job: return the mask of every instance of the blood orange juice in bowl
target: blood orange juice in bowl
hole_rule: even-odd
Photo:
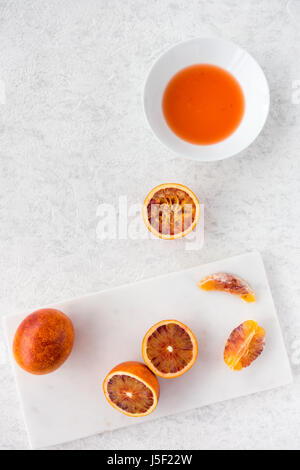
[[[269,89],[264,73],[255,60],[244,50],[230,42],[215,38],[202,38],[180,43],[169,50],[156,61],[147,77],[144,93],[144,107],[146,116],[152,129],[161,142],[179,155],[199,161],[210,161],[222,159],[234,155],[250,145],[260,132],[268,115],[269,105]]]

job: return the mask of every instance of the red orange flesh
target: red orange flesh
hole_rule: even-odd
[[[224,352],[224,362],[233,370],[240,370],[251,365],[252,362],[257,359],[264,349],[265,341],[265,330],[257,324],[257,322],[253,320],[247,320],[233,330],[227,341]]]
[[[247,282],[240,278],[229,273],[219,272],[210,275],[201,280],[198,285],[201,289],[208,291],[212,290],[223,291],[232,294],[237,295],[246,302],[255,302],[256,298],[254,292]]]
[[[157,405],[159,397],[160,389],[158,381],[155,375],[142,363],[134,361],[128,361],[120,364],[113,368],[103,381],[103,389],[105,396],[110,404],[119,411],[128,416],[137,417],[145,416],[151,413]]]
[[[164,320],[153,326],[145,335],[142,346],[142,352],[144,360],[148,367],[157,375],[166,378],[174,378],[184,374],[192,367],[196,360],[198,352],[198,348],[196,338],[190,329],[182,323],[176,320]]]

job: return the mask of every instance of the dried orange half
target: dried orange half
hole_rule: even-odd
[[[190,329],[182,323],[176,320],[165,320],[154,325],[145,335],[142,346],[142,352],[144,360],[148,367],[158,376],[166,378],[175,378],[185,373],[192,367],[196,360],[198,352],[198,348],[196,338]]]
[[[154,188],[147,196],[144,202],[143,209],[143,219],[148,229],[156,236],[168,240],[181,238],[189,233],[195,228],[200,216],[200,205],[198,200],[194,193],[189,188],[180,184],[171,183],[169,184],[162,184]]]
[[[224,362],[233,370],[240,370],[250,365],[263,351],[265,343],[265,330],[257,324],[257,322],[253,320],[247,320],[233,330],[227,341],[224,352]]]
[[[103,390],[106,398],[111,405],[118,410],[128,416],[137,417],[145,416],[151,413],[157,405],[160,391],[159,383],[155,375],[142,363],[134,361],[128,361],[120,364],[113,368],[103,381]]]
[[[254,292],[247,282],[242,279],[238,277],[228,273],[221,272],[219,273],[215,273],[208,276],[201,280],[198,284],[200,288],[207,291],[211,290],[224,291],[233,294],[237,295],[241,298],[246,302],[255,302],[256,298]]]

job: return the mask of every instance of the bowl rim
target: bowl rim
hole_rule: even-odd
[[[179,41],[162,51],[154,60],[149,68],[143,83],[142,104],[144,117],[148,126],[158,142],[159,142],[166,148],[175,155],[194,162],[203,163],[211,163],[224,160],[231,157],[239,155],[257,139],[261,133],[265,125],[269,115],[270,107],[270,87],[264,71],[256,59],[244,48],[229,39],[216,36],[204,36],[202,37],[197,37]],[[182,152],[171,147],[163,140],[159,137],[152,127],[146,111],[146,87],[151,74],[154,68],[161,58],[168,53],[179,46],[194,42],[205,41],[209,41],[211,40],[226,43],[233,46],[247,55],[254,61],[257,67],[261,72],[265,80],[266,86],[266,92],[267,106],[265,116],[261,127],[255,137],[251,142],[244,144],[239,151],[223,156],[205,158],[196,158],[190,154]],[[189,143],[190,145],[194,145],[197,147],[209,147],[221,143],[222,141],[209,145],[198,145]],[[230,138],[232,133],[228,138]]]

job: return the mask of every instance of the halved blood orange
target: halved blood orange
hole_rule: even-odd
[[[154,325],[145,335],[142,346],[142,352],[144,360],[148,367],[158,376],[166,378],[175,378],[185,373],[192,367],[196,360],[198,352],[198,348],[196,338],[190,329],[182,323],[176,320],[164,320]]]
[[[215,273],[208,276],[201,280],[198,285],[201,289],[209,291],[210,290],[215,290],[228,292],[228,293],[237,295],[246,302],[255,302],[256,298],[254,292],[247,282],[242,279],[238,277],[228,273],[221,272],[219,273]]]
[[[160,390],[159,383],[155,375],[142,363],[134,361],[128,361],[120,364],[113,368],[103,381],[103,391],[109,403],[115,408],[127,416],[140,417],[150,414],[155,408],[158,402]]]
[[[144,221],[148,229],[155,235],[163,239],[178,239],[188,234],[195,228],[200,216],[200,207],[198,199],[190,189],[183,185],[174,183],[162,184],[154,188],[147,196],[144,202],[143,209],[143,215]]]
[[[253,320],[247,320],[233,330],[227,341],[224,352],[224,362],[233,370],[240,370],[250,365],[263,351],[265,343],[265,330],[257,324],[257,322]]]

